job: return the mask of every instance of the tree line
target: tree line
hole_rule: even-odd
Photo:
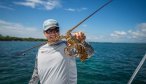
[[[46,41],[46,39],[33,38],[30,37],[28,38],[15,37],[9,36],[4,36],[0,34],[0,41]]]

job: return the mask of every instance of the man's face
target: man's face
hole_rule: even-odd
[[[60,34],[59,32],[59,28],[55,27],[51,28],[44,32],[44,34],[50,43],[51,42],[55,42],[59,40],[59,38],[58,38]]]

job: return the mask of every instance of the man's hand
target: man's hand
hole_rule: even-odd
[[[77,39],[81,42],[85,41],[86,37],[84,33],[82,32],[77,32],[75,33],[74,34],[75,38]]]

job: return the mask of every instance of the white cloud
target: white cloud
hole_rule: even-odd
[[[145,40],[146,42],[146,23],[143,23],[139,24],[136,28],[138,29],[134,30],[129,30],[128,32],[130,36],[129,37],[134,39],[141,40]]]
[[[135,30],[134,28],[132,31],[132,29],[125,31],[115,31],[112,33],[111,33],[109,38],[113,39],[114,40],[121,39],[119,40],[123,39],[131,41],[140,42],[146,42],[146,23],[141,23],[137,25]]]
[[[123,38],[128,34],[126,32],[122,31],[115,31],[109,35],[112,36],[110,37],[121,39],[119,38]]]
[[[13,8],[6,6],[0,5],[0,8],[4,9],[13,10],[15,10]]]
[[[43,4],[47,10],[51,10],[55,8],[56,7],[61,6],[59,1],[55,0],[51,0],[47,2],[46,2]]]
[[[140,31],[145,33],[146,31],[146,23],[142,23],[137,26],[137,27],[139,30]]]
[[[72,8],[69,8],[65,9],[65,10],[73,12],[76,11],[76,10]]]
[[[129,33],[129,37],[127,38],[131,38],[136,39],[140,36],[140,32],[131,30],[129,30],[128,33]]]
[[[16,4],[26,6],[30,7],[35,8],[37,4],[41,4],[44,3],[40,0],[27,0],[24,2],[13,2]]]
[[[87,41],[91,41],[106,42],[146,42],[146,23],[141,23],[136,26],[136,29],[133,29],[125,31],[113,31],[110,35],[104,36],[106,35],[93,35],[89,33],[86,30],[86,26],[88,25],[81,25],[85,28],[80,29],[76,29],[79,31],[80,31],[84,32],[87,37]],[[8,21],[0,20],[0,34],[5,35],[15,36],[20,37],[27,37],[40,38],[44,38],[43,33],[44,32],[40,29],[33,27],[28,27],[21,24],[9,22]]]
[[[46,1],[42,0],[27,0],[23,2],[14,2],[15,4],[20,5],[21,5],[33,8],[40,7],[45,8],[47,10],[51,10],[57,7],[60,7],[61,5],[60,1],[58,0],[50,0]]]
[[[0,34],[5,35],[13,36],[20,37],[27,37],[40,38],[44,38],[43,33],[43,31],[38,29],[38,28],[31,27],[27,27],[17,23],[13,23],[2,20],[0,20]]]
[[[132,28],[126,31],[120,30],[122,31],[116,30],[111,33],[112,34],[102,35],[94,34],[93,36],[93,34],[88,32],[87,29],[88,24],[87,26],[86,24],[80,25],[84,28],[79,28],[75,30],[77,31],[75,32],[80,31],[84,32],[87,38],[87,41],[103,42],[139,42],[146,43],[146,23],[141,23]]]
[[[75,30],[76,32],[80,31],[84,32],[87,38],[87,41],[103,42],[139,42],[146,43],[146,23],[141,23],[136,26],[126,31],[120,30],[122,31],[116,30],[111,33],[112,34],[100,35],[96,34],[92,35],[94,34],[88,32],[87,29],[88,25],[85,24],[81,25],[83,27],[79,27],[79,28]]]
[[[78,12],[83,11],[88,9],[86,8],[80,8],[76,9],[72,8],[68,8],[64,10],[72,12]]]

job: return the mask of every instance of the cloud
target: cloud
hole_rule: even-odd
[[[142,23],[137,26],[137,27],[139,30],[140,31],[145,33],[146,31],[146,23]]]
[[[88,9],[86,8],[82,7],[84,8],[73,9],[75,8],[70,8],[64,9],[67,11],[74,12],[78,12],[83,11]]]
[[[68,8],[64,10],[69,11],[73,12],[76,11],[76,10],[72,8]]]
[[[91,41],[106,42],[146,42],[146,23],[142,23],[138,24],[135,28],[125,31],[114,31],[110,34],[106,35],[94,35],[90,33],[89,34],[86,30],[86,26],[87,26],[86,24],[82,25],[84,28],[78,30],[78,31],[82,31],[86,34],[87,38],[87,41]],[[43,31],[41,29],[33,27],[28,27],[21,24],[10,22],[2,20],[0,20],[0,34],[5,35],[20,37],[27,37],[40,38],[44,38],[43,33]]]
[[[61,6],[60,2],[56,0],[51,0],[45,3],[44,4],[44,5],[47,10],[51,10],[55,8],[56,7],[57,7]]]
[[[13,8],[6,6],[0,5],[0,8],[4,9],[13,10],[15,10]]]
[[[81,31],[85,33],[87,37],[86,40],[88,41],[103,42],[133,42],[146,43],[146,23],[141,23],[132,28],[126,31],[120,30],[121,31],[117,30],[116,30],[111,33],[105,35],[101,35],[95,34],[93,36],[93,33],[90,33],[87,31],[88,25],[85,24],[81,25],[83,27],[76,29],[76,33],[77,31]]]
[[[61,5],[60,1],[58,0],[50,0],[46,1],[42,0],[26,0],[23,2],[14,2],[14,4],[21,5],[33,8],[41,7],[46,9],[47,10],[51,10],[57,7],[60,7]]]
[[[117,39],[122,38],[123,38],[128,34],[126,32],[122,31],[115,31],[109,35],[113,38],[119,38]]]
[[[112,33],[111,33],[109,38],[116,40],[117,39],[125,39],[137,42],[146,42],[146,23],[142,23],[138,24],[132,31],[132,29],[125,31],[115,31]]]
[[[2,20],[0,20],[0,34],[5,35],[13,36],[20,37],[27,37],[40,38],[44,38],[42,30],[40,30],[37,28],[31,27],[27,27],[17,23],[13,23]]]
[[[138,24],[136,28],[136,30],[130,30],[128,31],[129,35],[129,38],[140,40],[142,40],[146,41],[146,23],[140,23],[142,24]]]

